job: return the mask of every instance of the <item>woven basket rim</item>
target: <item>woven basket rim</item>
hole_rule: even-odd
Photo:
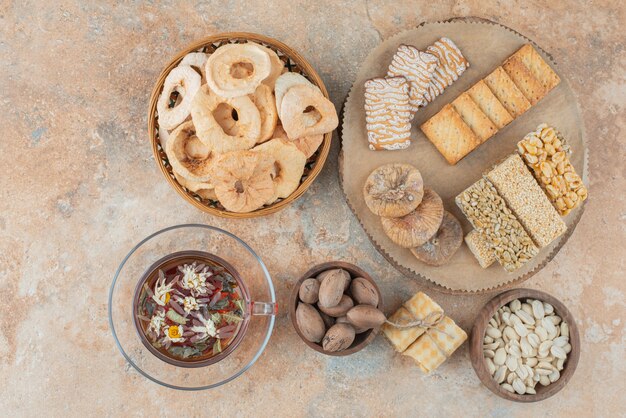
[[[157,119],[156,112],[157,102],[165,80],[170,71],[189,53],[218,42],[242,40],[261,42],[279,51],[298,66],[311,82],[317,86],[325,97],[330,100],[329,94],[323,81],[319,75],[307,60],[295,50],[282,42],[268,36],[250,32],[224,32],[205,37],[189,44],[170,60],[158,77],[150,97],[148,113],[148,134],[151,144],[154,158],[161,172],[168,182],[184,200],[206,213],[226,218],[241,219],[261,217],[275,213],[292,203],[304,194],[320,173],[329,155],[333,132],[324,133],[323,142],[314,155],[313,165],[307,176],[290,196],[272,204],[250,212],[238,213],[211,207],[197,200],[182,187],[170,174],[159,153],[159,141],[156,135],[157,128],[156,123]]]

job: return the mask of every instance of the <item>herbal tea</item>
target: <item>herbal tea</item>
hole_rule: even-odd
[[[140,290],[136,313],[138,329],[158,352],[171,359],[186,362],[205,361],[225,352],[238,334],[244,322],[245,312],[245,302],[240,284],[226,268],[212,260],[204,257],[178,257],[162,263],[150,273]]]

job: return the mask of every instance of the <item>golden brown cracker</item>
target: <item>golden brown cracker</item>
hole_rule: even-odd
[[[474,148],[482,142],[449,103],[438,113],[421,125],[421,129],[427,137],[435,146],[448,162],[453,165],[474,149]]]
[[[514,118],[518,117],[530,108],[531,104],[517,87],[502,67],[498,67],[490,74],[483,79],[492,92]]]
[[[518,56],[513,55],[505,61],[502,67],[513,81],[518,88],[529,101],[534,106],[540,99],[544,97],[547,92],[539,80],[534,77],[529,69],[526,67]]]
[[[472,99],[467,92],[462,94],[453,101],[452,105],[463,120],[481,140],[481,142],[484,142],[496,133],[498,129]]]
[[[474,101],[496,126],[500,129],[509,124],[513,119],[506,109],[491,91],[487,85],[483,80],[479,81],[467,91],[467,92]]]
[[[517,56],[521,61],[530,71],[535,78],[540,81],[546,92],[550,91],[560,83],[560,79],[550,66],[541,56],[537,50],[530,44],[526,44],[516,52],[513,56]]]

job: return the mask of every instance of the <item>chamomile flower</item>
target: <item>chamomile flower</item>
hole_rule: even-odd
[[[151,298],[156,301],[157,305],[164,306],[169,302],[171,296],[170,293],[175,283],[175,281],[170,282],[169,284],[165,284],[166,277],[160,270],[159,275],[159,279],[155,282],[154,294]]]
[[[165,330],[165,339],[166,341],[177,342],[181,342],[186,340],[183,336],[184,329],[183,331],[183,325],[172,325],[170,326],[166,326],[164,332]]]
[[[185,265],[182,269],[183,276],[181,282],[182,288],[190,290],[198,294],[205,294],[208,290],[206,286],[206,279],[212,274],[203,272],[196,272],[195,265]]]
[[[193,296],[188,296],[183,299],[183,308],[186,313],[189,313],[194,310],[198,310],[199,309],[199,305],[196,299],[197,298],[191,297]]]
[[[195,316],[202,324],[202,326],[195,326],[191,327],[191,330],[199,334],[201,338],[205,338],[206,336],[215,337],[217,331],[214,322],[209,318],[205,318],[198,312]]]
[[[159,311],[155,312],[150,321],[149,325],[148,330],[154,330],[157,336],[159,335],[163,326],[165,319],[165,311],[163,310],[157,310]]]

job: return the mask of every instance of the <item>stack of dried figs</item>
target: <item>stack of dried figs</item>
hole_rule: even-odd
[[[296,322],[301,335],[310,342],[321,344],[324,351],[329,352],[335,352],[345,350],[353,344],[356,335],[381,326],[386,320],[385,316],[378,308],[380,297],[377,288],[369,281],[362,277],[352,278],[349,272],[340,268],[325,270],[316,277],[303,280],[299,289],[296,313]]]
[[[461,246],[463,239],[463,232],[459,221],[450,213],[444,210],[442,199],[434,190],[424,186],[421,174],[418,169],[408,164],[393,163],[384,165],[374,170],[366,180],[363,190],[365,202],[372,213],[380,216],[384,233],[397,245],[409,249],[417,259],[429,265],[440,266],[447,262]]]

